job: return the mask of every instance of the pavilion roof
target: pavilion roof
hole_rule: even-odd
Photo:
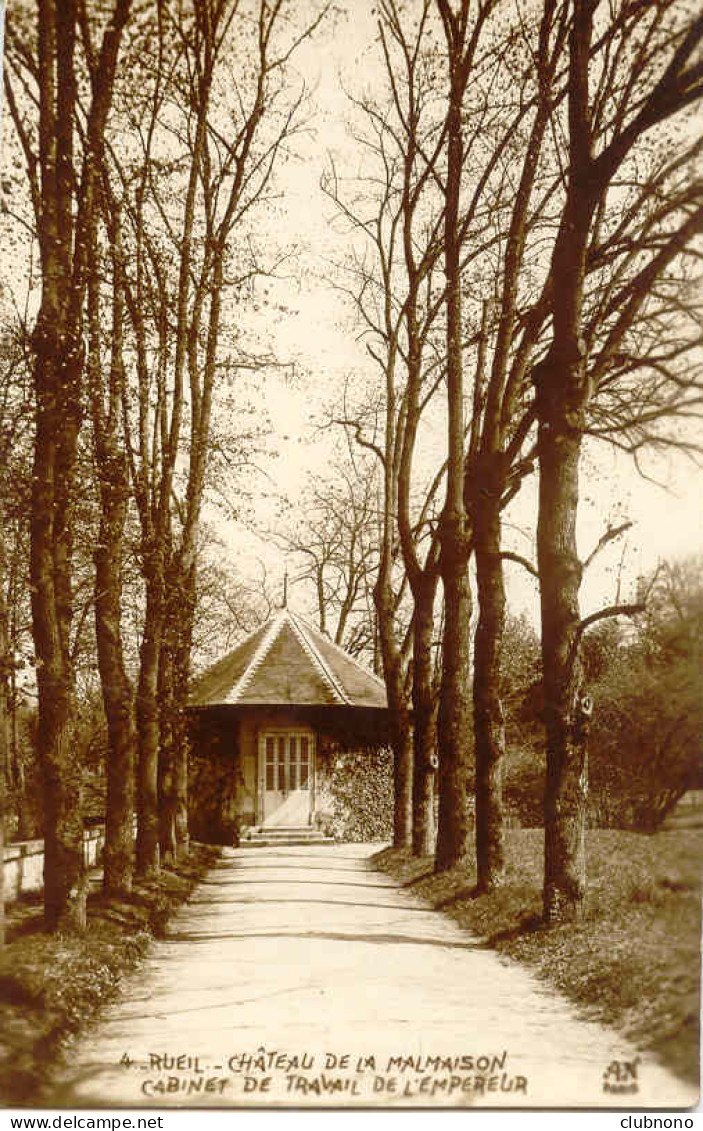
[[[192,707],[264,705],[276,705],[387,708],[386,690],[382,680],[297,614],[284,607],[231,652],[206,671],[195,681],[189,702]]]

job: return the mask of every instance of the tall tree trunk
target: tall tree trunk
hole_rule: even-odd
[[[415,856],[429,855],[434,851],[435,841],[434,800],[437,763],[437,709],[434,682],[434,669],[432,651],[434,623],[433,615],[436,580],[431,577],[426,579],[415,594],[413,637],[413,680],[412,689],[413,711],[413,774],[412,851]]]
[[[95,557],[95,617],[98,664],[107,728],[107,782],[103,887],[108,895],[128,894],[132,891],[134,850],[133,837],[135,789],[136,730],[133,689],[125,667],[122,633],[122,609],[124,534],[130,490],[128,465],[120,428],[122,399],[126,382],[123,357],[123,299],[121,281],[116,268],[113,283],[109,381],[105,383],[100,296],[100,265],[98,259],[97,223],[92,224],[89,254],[88,309],[89,341],[88,374],[95,460],[100,490],[100,531]],[[121,249],[117,238],[113,247],[113,264],[118,268]]]
[[[169,600],[166,607],[165,621],[161,644],[158,675],[159,735],[158,778],[158,812],[160,857],[162,864],[174,864],[177,855],[175,821],[176,802],[175,797],[175,770],[174,719],[176,708],[174,689],[175,667],[174,663],[175,637],[177,632],[176,611]]]
[[[5,770],[7,763],[7,724],[2,715],[4,708],[2,702],[0,701],[0,947],[5,946],[6,936],[5,885],[4,881],[5,865],[6,820],[7,804],[7,778]],[[3,692],[0,687],[0,700],[3,698]]]
[[[5,900],[6,896],[4,883],[7,803],[8,790],[9,742],[9,701],[10,671],[13,665],[13,660],[8,629],[8,611],[5,596],[6,561],[4,515],[0,511],[0,947],[5,945]],[[0,28],[0,47],[2,36],[2,28]]]
[[[178,590],[181,595],[179,623],[179,630],[175,641],[174,660],[174,696],[177,709],[172,720],[174,756],[174,816],[176,847],[178,856],[186,855],[189,849],[188,798],[189,735],[184,711],[190,687],[191,656],[196,604],[196,570],[194,562],[181,579]]]
[[[140,875],[147,876],[158,872],[160,863],[159,842],[158,791],[158,773],[160,738],[159,713],[159,667],[163,626],[163,583],[160,564],[152,562],[148,567],[146,606],[140,657],[140,666],[136,705],[138,744],[138,764],[136,865]]]
[[[393,596],[387,577],[388,569],[388,555],[383,555],[378,578],[374,591],[374,601],[377,612],[384,674],[387,691],[394,762],[394,848],[409,848],[412,843],[413,747],[412,728],[408,699],[405,688],[400,652],[394,635]]]
[[[101,460],[101,520],[99,542],[95,557],[95,609],[98,662],[108,735],[106,817],[104,860],[104,889],[107,894],[117,895],[131,892],[133,868],[133,828],[136,733],[133,690],[125,668],[121,632],[122,564],[123,538],[128,486],[124,461],[116,451],[108,462]]]
[[[472,604],[467,565],[461,553],[451,562],[444,561],[442,571],[445,599],[445,618],[443,640],[443,659],[438,720],[439,782],[438,828],[434,870],[439,872],[453,867],[464,860],[468,851],[467,780],[470,728],[470,657],[469,632]]]
[[[502,787],[505,747],[505,726],[500,691],[501,657],[505,620],[505,596],[501,550],[500,487],[497,477],[481,473],[480,464],[476,480],[480,487],[473,499],[474,538],[479,606],[479,614],[474,643],[474,667],[473,690],[474,720],[477,890],[488,892],[501,883],[504,872],[504,841]],[[500,462],[500,456],[493,456],[494,461]]]
[[[444,591],[445,613],[443,644],[443,662],[438,723],[439,782],[439,817],[435,864],[437,872],[461,863],[467,851],[467,811],[466,786],[470,736],[470,670],[469,637],[471,598],[468,573],[470,542],[463,492],[464,468],[464,390],[462,337],[461,251],[459,229],[459,214],[463,161],[461,109],[470,64],[463,58],[463,44],[466,33],[466,3],[456,16],[445,1],[439,0],[448,41],[450,86],[447,119],[448,150],[444,217],[447,333],[447,476],[446,499],[440,526],[440,568]]]
[[[163,862],[174,862],[188,847],[187,808],[187,751],[183,711],[187,702],[190,655],[193,626],[196,576],[194,569],[184,575],[180,555],[171,552],[166,573],[164,626],[159,677],[159,695],[161,739],[159,761],[159,811],[161,854]]]
[[[177,857],[180,859],[189,852],[190,844],[190,837],[188,817],[189,763],[189,752],[190,748],[186,718],[181,710],[175,721],[175,747],[176,751],[174,775],[175,801],[175,832]]]
[[[553,302],[553,340],[547,355],[533,371],[538,428],[539,488],[537,543],[540,586],[547,764],[545,796],[545,840],[544,915],[546,923],[565,922],[583,916],[586,886],[586,803],[588,783],[587,746],[588,710],[582,694],[582,670],[579,657],[579,593],[582,571],[575,540],[579,492],[579,464],[589,397],[586,344],[582,331],[584,289],[589,231],[599,193],[592,160],[592,119],[589,104],[589,60],[594,8],[590,0],[575,0],[570,38],[568,91],[570,170],[563,212],[552,256]]]
[[[392,742],[394,759],[393,764],[394,792],[394,828],[393,845],[397,848],[408,848],[412,841],[413,787],[412,761],[413,757],[413,734],[409,711],[403,702],[391,707],[391,722]]]
[[[42,261],[42,299],[33,335],[36,418],[30,525],[30,563],[33,633],[37,665],[38,720],[37,746],[44,784],[44,898],[46,926],[50,929],[81,929],[85,923],[85,887],[81,801],[81,771],[76,758],[74,680],[69,641],[72,612],[71,569],[73,481],[81,408],[83,347],[81,331],[82,285],[74,278],[75,261],[85,247],[74,222],[75,190],[74,141],[76,6],[69,1],[59,14],[54,0],[47,0],[38,11],[38,54],[40,85],[39,157],[44,201],[37,222]],[[89,198],[76,219],[83,221],[92,204]]]
[[[74,674],[69,641],[72,612],[72,513],[76,455],[82,408],[84,347],[83,322],[87,256],[95,204],[94,197],[122,34],[130,12],[130,0],[117,0],[105,24],[99,52],[92,45],[85,58],[90,74],[91,101],[83,118],[83,165],[75,160],[79,69],[76,59],[80,7],[75,0],[42,0],[37,9],[36,38],[27,53],[32,82],[36,80],[38,113],[37,150],[20,114],[12,113],[27,155],[41,261],[42,300],[32,336],[36,418],[30,532],[30,562],[33,630],[37,664],[38,718],[37,742],[45,789],[44,883],[46,924],[51,928],[81,928],[85,922],[85,886],[79,771],[75,750]]]
[[[578,919],[583,915],[586,886],[586,819],[588,776],[587,754],[588,702],[583,696],[583,677],[578,655],[579,596],[582,568],[576,550],[576,526],[579,484],[579,464],[584,410],[575,404],[567,411],[554,399],[541,394],[539,440],[540,480],[537,540],[540,581],[547,763],[545,799],[545,852],[544,919],[549,923]],[[552,383],[564,380],[569,371],[561,366],[552,372]],[[546,372],[540,382],[550,380]]]
[[[28,811],[24,752],[20,745],[17,683],[14,663],[10,671],[10,706],[9,757],[7,779],[13,786],[17,816],[17,840],[21,841],[29,839],[34,835]],[[10,638],[15,639],[14,627]]]
[[[78,387],[79,379],[74,369],[59,360],[64,356],[56,315],[53,320],[46,307],[40,315],[35,332],[37,415],[32,491],[30,568],[32,587],[33,632],[37,661],[38,720],[37,745],[44,786],[44,898],[46,926],[50,929],[84,929],[86,884],[84,871],[81,799],[81,769],[76,756],[74,692],[74,676],[69,650],[69,630],[71,618],[71,594],[69,494],[78,425],[77,415],[57,410],[57,403]]]

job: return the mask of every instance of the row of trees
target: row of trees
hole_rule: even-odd
[[[385,83],[352,99],[360,173],[348,178],[333,162],[323,184],[353,247],[336,280],[352,300],[381,380],[332,413],[379,462],[383,508],[375,605],[394,727],[396,806],[395,840],[422,853],[430,844],[434,744],[439,754],[437,869],[460,864],[467,852],[467,763],[473,745],[476,768],[476,853],[479,891],[501,883],[504,866],[501,788],[505,751],[505,728],[499,687],[505,618],[504,561],[517,558],[540,582],[546,764],[544,914],[549,923],[580,915],[584,898],[588,735],[592,710],[581,659],[583,635],[598,619],[641,610],[641,601],[622,602],[582,619],[578,600],[584,566],[576,549],[580,462],[587,437],[600,438],[637,456],[648,443],[694,447],[684,428],[700,405],[699,314],[693,291],[703,212],[700,180],[694,175],[701,147],[690,116],[703,91],[699,54],[703,23],[677,4],[619,3],[604,10],[592,2],[549,0],[524,12],[490,0],[429,0],[409,6],[386,0],[378,5],[378,47]],[[540,471],[535,563],[504,550],[501,514],[535,467]],[[443,598],[442,658],[438,707],[431,647],[439,579]],[[446,433],[442,460],[428,477],[421,438],[440,421]],[[469,562],[474,557],[477,581],[478,616],[471,678]],[[410,591],[410,636],[397,611]],[[595,553],[625,528],[607,529]]]
[[[377,375],[332,396],[327,417],[347,429],[352,456],[334,480],[310,484],[310,503],[324,520],[276,535],[314,587],[321,625],[353,651],[370,653],[386,679],[393,735],[396,844],[435,854],[438,871],[462,863],[468,852],[467,784],[474,759],[478,890],[490,890],[503,876],[505,560],[528,569],[540,584],[546,763],[544,910],[548,923],[578,916],[584,902],[587,751],[592,704],[581,654],[588,628],[609,616],[643,611],[639,596],[582,619],[578,598],[584,567],[575,547],[583,444],[592,436],[634,454],[651,444],[693,447],[685,426],[698,412],[701,386],[695,351],[701,337],[694,288],[703,210],[692,112],[703,91],[699,54],[703,23],[674,0],[619,0],[604,10],[593,0],[548,0],[524,10],[503,0],[381,0],[376,10],[378,64],[371,86],[350,99],[353,151],[332,159],[322,182],[348,250],[331,282],[350,297]],[[138,813],[136,868],[146,877],[187,847],[187,745],[181,722],[203,576],[197,572],[204,495],[253,441],[248,420],[236,403],[237,375],[261,362],[240,340],[237,313],[278,254],[261,234],[274,224],[273,178],[303,120],[304,90],[289,67],[298,46],[316,31],[324,10],[302,23],[282,0],[204,0],[147,4],[42,0],[35,12],[18,6],[7,23],[5,89],[11,127],[6,190],[19,277],[30,293],[2,340],[3,411],[12,459],[32,458],[31,475],[6,472],[3,484],[3,594],[29,549],[32,630],[38,689],[37,740],[44,786],[46,920],[51,927],[79,926],[84,918],[80,760],[76,748],[76,663],[92,610],[108,739],[106,889],[127,892],[132,882],[132,810]],[[535,563],[505,547],[504,514],[534,470],[540,470]],[[12,693],[14,640],[4,638],[0,711]],[[24,526],[15,480],[28,484],[30,527]],[[472,561],[476,578],[477,626],[471,656]],[[126,615],[136,619],[140,654],[134,655]],[[593,553],[624,531],[608,528]]]
[[[287,5],[217,0],[135,6],[130,0],[101,4],[42,0],[35,11],[18,5],[8,17],[4,88],[11,125],[6,193],[19,267],[14,294],[31,291],[13,328],[31,391],[30,586],[38,707],[37,744],[44,788],[45,908],[49,928],[81,926],[85,913],[80,759],[76,747],[76,640],[81,630],[76,540],[87,495],[92,505],[93,591],[83,608],[94,611],[98,666],[108,732],[105,885],[109,893],[130,891],[133,865],[132,824],[135,804],[138,816],[136,867],[146,877],[188,846],[186,746],[180,709],[187,693],[198,584],[196,565],[201,512],[208,475],[224,476],[250,439],[244,414],[213,430],[214,399],[259,362],[238,340],[236,309],[251,294],[258,276],[276,269],[253,221],[271,211],[274,170],[303,121],[304,84],[291,78],[289,61],[320,20],[322,10],[304,24],[292,19]],[[136,679],[125,634],[125,581],[136,587],[140,642]],[[20,411],[16,388],[7,380],[8,409]],[[14,485],[7,481],[3,508]]]

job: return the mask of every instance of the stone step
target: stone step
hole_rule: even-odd
[[[253,849],[267,847],[323,847],[336,844],[333,838],[323,838],[318,841],[302,840],[298,838],[283,839],[279,838],[274,840],[263,838],[259,839],[242,840],[239,845],[240,848],[249,849]]]
[[[240,848],[253,850],[258,848],[271,847],[293,847],[297,846],[306,847],[324,847],[334,845],[336,842],[331,838],[324,838],[318,841],[301,840],[296,838],[284,839],[279,839],[273,840],[264,839],[246,840],[242,840],[239,845]]]
[[[240,843],[240,847],[257,847],[283,845],[306,845],[333,844],[334,840],[317,829],[313,829],[308,826],[292,827],[270,827],[260,826],[251,828],[243,832]]]
[[[255,835],[262,833],[287,835],[291,833],[316,836],[323,835],[319,829],[308,825],[294,826],[283,825],[279,826],[254,825],[244,830],[242,836]]]

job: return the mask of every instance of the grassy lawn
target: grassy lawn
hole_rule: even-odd
[[[99,1008],[117,994],[122,977],[135,968],[153,937],[161,935],[168,919],[219,855],[219,849],[192,844],[189,858],[172,868],[163,869],[157,881],[136,886],[129,900],[106,900],[98,890],[88,899],[88,930],[81,936],[48,935],[42,928],[41,903],[31,899],[19,901],[11,915],[8,945],[0,953],[0,1103],[11,1106],[41,1106],[42,1088],[59,1053],[62,1039],[92,1020]]]
[[[677,829],[650,836],[613,830],[592,830],[589,834],[589,891],[587,917],[578,925],[546,931],[540,928],[543,834],[540,829],[508,830],[506,883],[494,893],[477,897],[472,893],[476,878],[471,866],[434,876],[431,858],[413,858],[405,851],[386,849],[373,858],[375,866],[401,880],[409,888],[501,952],[533,967],[535,971],[588,1011],[588,1015],[619,1028],[640,1048],[651,1050],[676,1073],[697,1082],[699,1072],[700,868],[703,857],[703,830]]]

